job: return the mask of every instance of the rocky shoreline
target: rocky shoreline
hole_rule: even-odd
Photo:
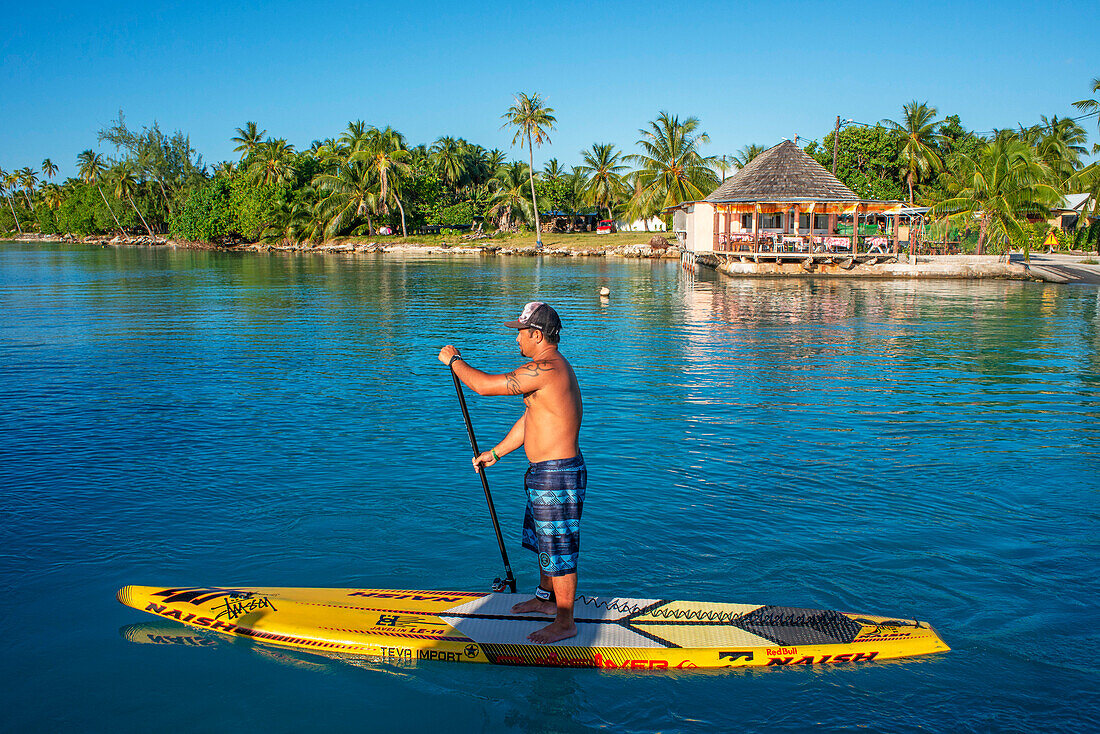
[[[317,244],[282,245],[258,243],[219,244],[178,240],[160,236],[123,237],[21,234],[10,238],[14,241],[38,243],[76,243],[89,245],[123,247],[162,247],[230,252],[269,252],[311,254],[373,254],[475,256],[612,257],[644,259],[679,259],[694,265],[709,267],[731,277],[806,277],[882,279],[1002,279],[1057,283],[1100,284],[1100,267],[1084,253],[1066,254],[1032,253],[1030,264],[1018,252],[1007,256],[990,255],[910,256],[906,254],[850,257],[820,254],[792,257],[745,256],[726,253],[703,253],[691,255],[671,246],[644,243],[596,248],[562,247],[510,247],[489,238],[437,245],[359,241],[340,241]]]
[[[350,253],[398,253],[424,255],[492,255],[515,256],[602,257],[613,256],[649,259],[680,259],[681,251],[674,247],[653,246],[646,243],[613,247],[594,248],[512,247],[484,240],[438,245],[350,241],[289,245],[257,243],[219,244],[187,241],[163,237],[109,237],[98,235],[83,237],[52,235],[23,234],[10,238],[18,242],[71,243],[104,246],[122,246],[145,247],[158,246],[200,250],[214,250],[228,252],[282,252],[327,254]]]

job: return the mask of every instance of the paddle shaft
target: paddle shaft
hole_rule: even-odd
[[[506,582],[514,594],[516,591],[516,582],[509,561],[487,479],[484,466],[479,465],[478,470],[496,536],[506,572]],[[474,458],[478,457],[481,453],[478,447],[470,416],[460,381],[451,365],[450,369],[463,414]]]

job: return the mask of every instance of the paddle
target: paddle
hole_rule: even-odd
[[[493,525],[506,572],[506,579],[495,578],[491,588],[495,592],[500,592],[509,587],[512,593],[516,593],[516,582],[510,565],[494,505],[488,484],[484,467],[479,465],[478,470]],[[471,419],[460,382],[452,367],[450,369],[464,418],[474,457],[480,456],[480,452],[472,426]]]

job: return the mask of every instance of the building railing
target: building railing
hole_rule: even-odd
[[[714,237],[714,252],[730,252],[811,254],[815,253],[832,254],[886,254],[896,251],[893,238],[882,235],[859,235],[855,237],[839,235],[796,235],[772,233],[759,233],[755,236],[751,233],[716,233]],[[899,249],[906,249],[907,243]]]

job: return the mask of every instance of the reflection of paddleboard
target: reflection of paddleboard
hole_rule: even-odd
[[[231,639],[205,631],[197,632],[181,624],[166,620],[164,623],[134,624],[123,626],[119,631],[120,635],[128,641],[139,644],[163,646],[167,645],[187,647],[214,647],[234,644]],[[326,671],[330,668],[327,663],[320,663],[298,657],[304,654],[297,651],[280,650],[251,646],[250,651],[279,663],[298,668]],[[354,659],[346,659],[345,662],[355,663]]]
[[[546,615],[510,613],[511,606],[530,597],[520,594],[362,589],[183,587],[173,588],[126,586],[117,593],[120,603],[195,627],[275,645],[288,646],[318,652],[366,655],[395,661],[430,660],[545,666],[650,669],[799,665],[871,661],[933,653],[950,649],[924,622],[790,607],[578,596],[575,610],[578,636],[548,646],[527,642],[527,635],[549,623]]]
[[[215,646],[223,643],[222,639],[207,632],[201,633],[196,633],[185,627],[173,624],[133,624],[125,626],[118,631],[128,641],[140,644],[190,646]]]

